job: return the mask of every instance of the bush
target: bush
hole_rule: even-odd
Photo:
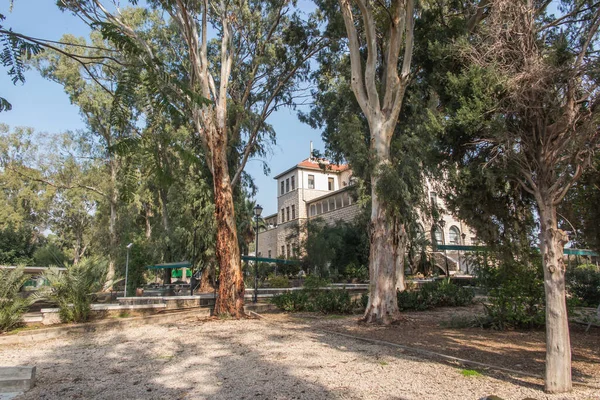
[[[448,278],[441,281],[429,282],[421,286],[420,290],[398,292],[398,306],[401,311],[410,310],[421,311],[437,307],[454,306],[465,306],[471,304],[473,300],[474,294],[472,290],[468,288],[461,287],[453,283]]]
[[[519,328],[531,328],[543,326],[545,322],[545,310],[544,305],[545,297],[541,259],[539,257],[528,265],[516,262],[499,266],[478,265],[478,283],[487,290],[488,302],[484,304],[486,311],[486,317],[483,325],[496,329]]]
[[[289,288],[290,286],[290,282],[288,278],[284,276],[278,275],[279,276],[271,275],[268,279],[268,281],[270,285],[270,287],[275,288]]]
[[[335,289],[337,290],[323,290],[315,296],[312,303],[315,310],[327,314],[333,313],[338,314],[347,314],[351,313],[356,304],[351,300],[349,292],[345,290]]]
[[[320,276],[314,275],[307,275],[303,283],[303,287],[308,290],[312,290],[326,287],[330,285],[331,281],[327,279],[319,277]]]
[[[307,291],[301,290],[299,291],[292,291],[273,296],[270,300],[272,304],[276,305],[279,309],[289,312],[311,311],[310,299]]]
[[[317,311],[326,314],[334,313],[337,314],[347,314],[352,312],[357,306],[356,302],[352,301],[349,293],[345,290],[340,289],[328,290],[302,289],[281,294],[272,297],[270,301],[282,310],[289,312],[312,311]]]
[[[600,272],[596,266],[591,264],[584,264],[568,270],[566,276],[567,289],[572,298],[576,300],[579,305],[591,307],[597,307],[600,303]]]
[[[25,297],[20,296],[19,291],[22,286],[28,278],[24,273],[24,268],[21,266],[11,270],[0,270],[0,332],[4,332],[17,327],[21,324],[21,318],[28,308],[36,299],[36,295]]]
[[[83,322],[88,320],[91,309],[91,304],[94,299],[94,293],[101,289],[106,275],[107,267],[107,262],[93,258],[91,259],[83,259],[77,265],[69,266],[66,271],[62,271],[52,268],[45,274],[45,278],[49,281],[50,287],[50,298],[58,304],[60,317],[62,322]]]

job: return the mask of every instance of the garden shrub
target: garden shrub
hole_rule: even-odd
[[[279,276],[271,275],[270,275],[268,279],[269,284],[271,288],[289,288],[290,286],[290,282],[288,278],[284,276],[278,275]]]
[[[59,315],[62,322],[86,322],[89,318],[91,308],[91,304],[94,299],[94,293],[101,289],[106,275],[107,267],[107,262],[99,260],[98,258],[91,258],[87,259],[83,259],[76,265],[70,266],[64,271],[60,271],[52,267],[45,275],[50,285],[50,298],[58,304],[59,310]]]
[[[594,264],[584,264],[574,268],[568,269],[566,275],[567,290],[572,299],[576,300],[576,303],[582,306],[593,307],[597,307],[600,303],[600,271]]]
[[[303,290],[299,290],[297,291],[292,291],[273,296],[270,300],[271,303],[275,305],[280,309],[287,312],[292,312],[311,311],[312,309],[310,302],[309,296],[307,291]]]
[[[338,289],[329,290],[304,289],[293,291],[273,296],[270,301],[282,310],[289,312],[312,311],[317,311],[326,314],[346,314],[350,313],[357,307],[357,303],[351,299],[350,295],[346,290]]]
[[[399,310],[403,311],[408,310],[421,311],[437,307],[454,306],[465,306],[471,304],[473,300],[474,294],[471,289],[458,286],[447,279],[440,281],[428,282],[422,285],[419,290],[397,292]]]
[[[519,328],[531,328],[543,326],[545,322],[545,310],[544,305],[545,297],[541,259],[538,257],[528,264],[516,262],[508,263],[498,266],[481,264],[477,267],[478,275],[477,282],[487,290],[488,300],[485,304],[486,316],[482,325],[496,329]]]
[[[328,279],[323,278],[316,275],[309,275],[304,279],[303,286],[304,288],[308,290],[312,290],[326,287],[330,285],[331,281]]]
[[[312,303],[315,310],[327,314],[333,313],[340,314],[347,314],[351,313],[355,306],[355,304],[351,299],[349,292],[345,290],[335,289],[337,290],[325,290],[321,291],[314,296]]]
[[[18,327],[21,323],[21,319],[24,314],[37,297],[36,295],[31,295],[27,297],[22,297],[19,293],[20,289],[28,278],[24,273],[24,267],[20,266],[11,270],[0,270],[0,332],[4,332]]]

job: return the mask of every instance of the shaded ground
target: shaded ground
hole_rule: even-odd
[[[201,320],[189,318],[176,324],[155,325],[85,334],[19,346],[0,346],[0,359],[4,365],[37,365],[37,386],[19,398],[26,399],[316,399],[477,399],[493,394],[509,399],[533,398],[538,399],[593,399],[598,397],[595,390],[578,388],[567,396],[547,396],[538,387],[508,376],[463,376],[461,369],[429,360],[413,357],[388,346],[375,345],[317,331],[313,325],[336,323],[337,329],[348,329],[355,324],[352,318],[319,320],[300,320],[286,316],[271,315],[264,320]]]
[[[423,312],[404,312],[406,320],[396,325],[388,327],[375,327],[357,323],[359,317],[329,317],[316,314],[278,314],[270,317],[280,322],[291,321],[310,321],[311,326],[362,337],[382,340],[470,360],[535,374],[543,375],[545,359],[545,332],[541,330],[515,331],[499,331],[477,328],[449,328],[459,321],[463,321],[483,311],[480,305],[457,308],[444,308]],[[593,327],[586,333],[586,325],[572,324],[570,327],[572,351],[572,371],[574,380],[600,386],[600,328]]]

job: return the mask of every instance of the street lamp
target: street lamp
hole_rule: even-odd
[[[444,232],[445,220],[441,219],[438,221],[442,231],[442,243],[444,247],[444,253],[446,274],[446,278],[449,278],[449,269],[448,265],[447,252],[445,246],[445,234]]]
[[[128,272],[128,265],[129,255],[129,251],[133,244],[134,243],[131,243],[126,246],[127,250],[126,257],[126,271],[125,282],[124,293],[124,297],[127,297],[127,290]]]
[[[463,258],[461,261],[461,265],[463,261],[464,263],[466,268],[466,272],[468,276],[469,274],[468,267],[468,263],[464,260],[465,252],[463,249]],[[466,244],[466,235],[464,232],[461,234],[462,240],[462,245],[465,246]],[[460,258],[460,252],[459,254],[459,260]]]
[[[257,304],[257,300],[258,268],[258,238],[259,234],[258,227],[259,218],[263,210],[263,209],[258,203],[253,209],[256,222],[256,229],[255,252],[255,269],[254,292],[254,297],[253,302]]]

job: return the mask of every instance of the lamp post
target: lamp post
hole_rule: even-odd
[[[466,235],[464,232],[461,234],[462,240],[462,245],[465,246],[466,244]],[[469,274],[468,267],[468,263],[465,262],[464,265],[466,267],[466,271],[467,275]],[[464,260],[464,256],[465,252],[463,250],[463,259],[461,260],[461,264],[462,264]],[[459,261],[460,259],[460,252],[459,254]]]
[[[255,252],[255,268],[254,291],[254,295],[253,302],[257,304],[257,292],[258,286],[257,288],[258,280],[258,238],[259,234],[258,227],[259,218],[262,212],[263,208],[258,204],[253,209],[256,222],[256,229]]]
[[[441,219],[438,221],[442,231],[442,244],[445,246],[445,233],[444,232],[445,220]],[[445,267],[446,273],[446,278],[449,278],[449,269],[448,265],[447,252],[445,247],[444,248]]]
[[[124,293],[124,297],[127,297],[127,291],[128,273],[128,267],[129,253],[131,246],[132,248],[133,243],[131,243],[126,246],[127,250],[126,255],[126,271],[125,282]]]

